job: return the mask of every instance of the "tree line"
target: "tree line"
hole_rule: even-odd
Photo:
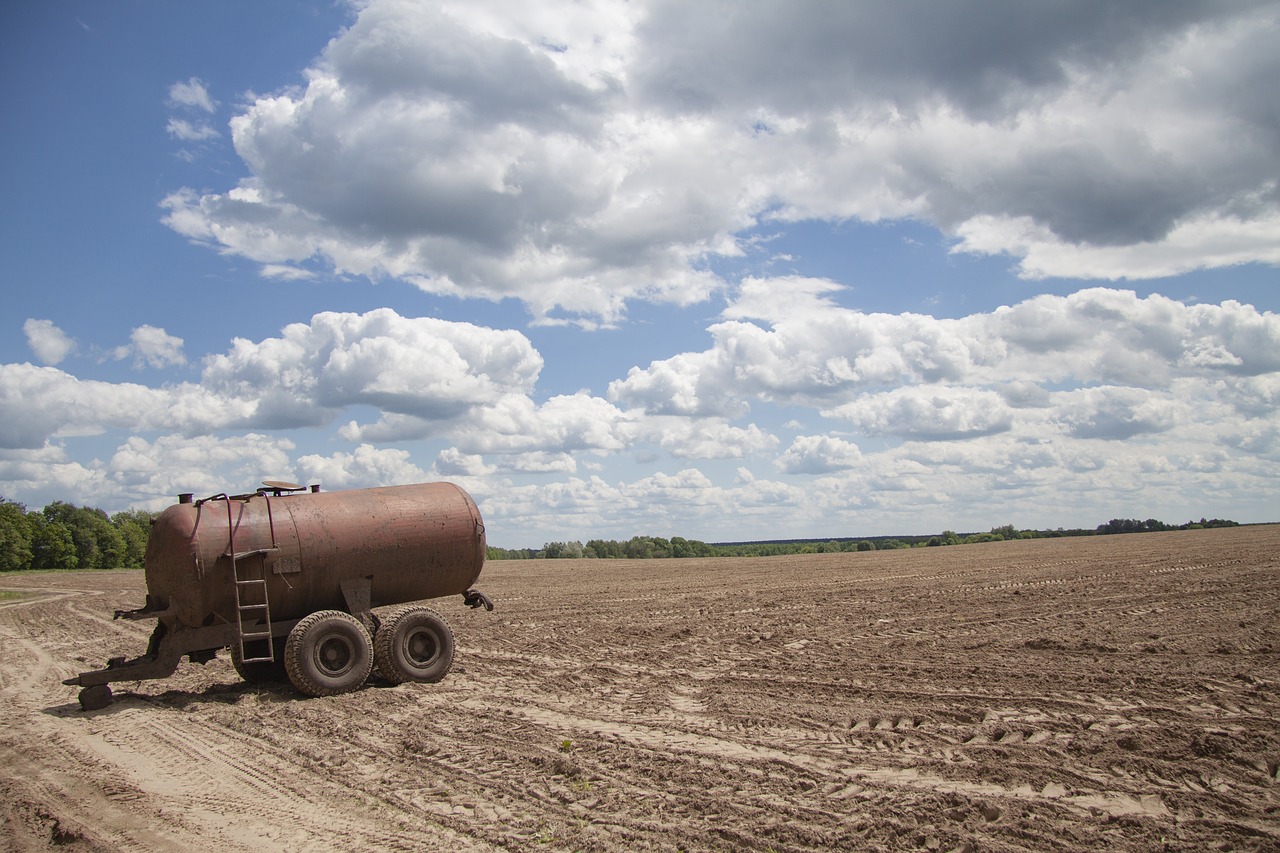
[[[846,552],[858,552],[926,547],[938,547],[1011,540],[1181,530],[1238,526],[1233,520],[1201,518],[1200,522],[1190,521],[1183,524],[1166,524],[1157,520],[1113,519],[1092,529],[1019,529],[1012,525],[1003,525],[982,533],[958,534],[950,529],[934,535],[829,539],[825,540],[781,540],[711,544],[679,537],[636,536],[626,541],[593,539],[588,541],[546,542],[541,549],[507,549],[490,546],[486,555],[491,560],[530,559],[638,559],[704,557],[747,557]]]
[[[142,510],[122,511],[109,516],[102,510],[56,501],[37,511],[28,511],[23,504],[0,498],[0,571],[35,569],[101,569],[142,567],[153,514]]]
[[[1096,532],[1101,535],[1112,534],[1135,533],[1239,526],[1237,522],[1223,519],[1209,519],[1201,518],[1200,522],[1189,522],[1179,525],[1169,525],[1155,519],[1149,519],[1142,521],[1135,519],[1113,519],[1098,527]]]
[[[1233,520],[1203,519],[1173,526],[1154,519],[1113,519],[1093,529],[1020,530],[1012,525],[996,527],[985,533],[958,534],[948,529],[937,535],[836,538],[825,540],[781,540],[711,544],[682,537],[635,536],[626,541],[594,539],[588,541],[546,542],[541,549],[507,549],[489,546],[487,559],[653,559],[703,557],[753,557],[819,553],[858,552],[958,545],[1019,539],[1118,534],[1238,526]],[[123,511],[110,515],[99,509],[56,501],[37,511],[28,511],[23,504],[0,497],[0,571],[35,569],[100,569],[141,567],[154,514],[143,510]]]

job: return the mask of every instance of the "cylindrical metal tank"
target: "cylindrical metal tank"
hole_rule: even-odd
[[[321,609],[345,609],[343,583],[369,578],[370,607],[465,593],[480,575],[486,552],[484,524],[476,504],[464,490],[450,483],[423,484],[332,492],[266,493],[179,503],[162,512],[153,526],[144,561],[149,607],[168,626],[193,628],[237,622],[236,577],[265,577],[272,621],[297,619]]]

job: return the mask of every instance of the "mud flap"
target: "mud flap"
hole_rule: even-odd
[[[356,578],[350,578],[342,581],[340,587],[349,614],[355,617],[361,622],[372,637],[376,632],[378,625],[371,612],[371,596],[372,576]]]

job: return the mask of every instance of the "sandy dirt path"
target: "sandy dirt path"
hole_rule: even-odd
[[[492,614],[438,601],[459,642],[456,668],[440,685],[371,685],[352,695],[313,699],[282,685],[245,685],[224,655],[203,666],[186,663],[168,680],[117,684],[114,705],[85,714],[61,679],[144,649],[151,623],[112,622],[111,611],[139,606],[145,592],[141,572],[25,573],[0,576],[0,716],[0,848],[15,850],[773,850],[1280,850],[1280,525],[1176,533],[1027,541],[905,551],[733,560],[495,562],[486,566],[480,585],[499,605]]]

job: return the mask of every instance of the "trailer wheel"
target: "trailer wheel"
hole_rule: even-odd
[[[291,683],[300,691],[311,696],[335,695],[355,690],[364,684],[372,668],[372,641],[363,625],[351,615],[337,610],[325,610],[310,614],[297,623],[288,635],[284,658],[286,672]]]
[[[112,701],[112,691],[108,684],[89,686],[81,690],[78,697],[82,710],[87,711],[99,710],[108,706]]]
[[[280,682],[288,679],[285,661],[286,637],[277,637],[272,640],[273,661],[254,661],[246,662],[242,660],[238,643],[230,647],[230,656],[233,667],[244,681],[252,684]]]
[[[394,684],[407,682],[432,683],[440,681],[449,671],[454,660],[455,644],[451,628],[440,614],[427,607],[411,605],[397,609],[385,618],[375,637],[375,660],[379,675]]]

